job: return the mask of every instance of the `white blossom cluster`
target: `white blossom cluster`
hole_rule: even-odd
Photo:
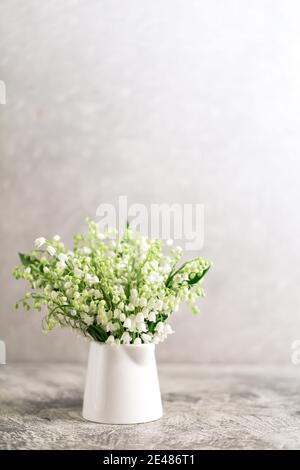
[[[112,344],[133,344],[158,343],[163,341],[173,332],[168,320],[172,312],[177,311],[181,302],[187,302],[195,314],[199,311],[194,302],[205,294],[199,284],[210,266],[209,262],[199,257],[178,266],[183,253],[180,247],[170,248],[172,241],[162,242],[158,240],[151,240],[132,232],[130,228],[126,229],[122,237],[118,239],[114,230],[103,234],[95,222],[88,221],[89,232],[87,236],[79,235],[74,236],[74,246],[72,251],[68,250],[57,235],[50,240],[40,237],[35,242],[35,250],[26,255],[20,253],[21,265],[14,270],[14,277],[28,280],[31,290],[16,305],[22,304],[25,309],[32,307],[40,311],[44,304],[48,310],[43,322],[44,330],[48,331],[58,326],[63,327],[68,326],[97,341]]]

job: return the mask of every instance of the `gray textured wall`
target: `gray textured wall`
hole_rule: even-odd
[[[166,1],[84,0],[80,1],[0,0],[0,77],[7,85],[7,104],[0,107],[1,211],[1,278],[0,337],[6,340],[9,360],[85,360],[87,344],[69,332],[57,331],[44,337],[40,331],[39,313],[14,312],[13,304],[25,288],[10,277],[10,270],[17,261],[16,251],[30,249],[36,236],[59,233],[69,241],[71,234],[83,228],[83,219],[88,214],[93,217],[100,202],[116,202],[119,194],[126,194],[131,202],[201,202],[205,204],[205,244],[202,254],[214,260],[216,266],[206,281],[207,298],[202,304],[202,314],[196,317],[182,310],[174,318],[175,335],[159,348],[160,359],[211,362],[289,362],[291,341],[300,337],[299,259],[300,195],[299,173],[300,77],[300,7],[297,1],[254,0]]]

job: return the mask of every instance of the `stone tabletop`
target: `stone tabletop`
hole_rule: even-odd
[[[159,368],[164,409],[164,415],[161,420],[145,424],[120,426],[95,424],[84,420],[81,415],[82,397],[84,384],[85,368],[79,365],[60,364],[0,366],[0,449],[228,449],[300,449],[300,368],[219,367],[179,364],[163,364]]]

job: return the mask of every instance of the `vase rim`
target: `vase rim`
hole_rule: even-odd
[[[153,343],[144,343],[139,345],[131,344],[108,344],[104,342],[100,342],[92,340],[91,340],[90,344],[94,344],[98,346],[103,346],[115,348],[137,348],[135,349],[141,348],[145,348],[154,347],[157,346]]]

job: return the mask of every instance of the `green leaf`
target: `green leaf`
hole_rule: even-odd
[[[105,342],[108,337],[108,335],[107,333],[101,326],[97,325],[90,325],[87,329],[88,334],[96,341],[101,342]]]
[[[148,329],[150,333],[154,333],[155,331],[156,322],[148,322]]]
[[[192,261],[187,261],[181,265],[176,271],[174,270],[171,271],[165,283],[166,287],[169,287],[172,282],[173,279],[175,275],[181,271],[187,264],[191,262]]]
[[[18,253],[21,262],[24,267],[27,267],[33,264],[38,264],[39,262],[38,258],[34,257],[35,256],[27,255],[22,253]]]
[[[192,286],[198,283],[204,276],[210,268],[210,266],[206,267],[201,273],[197,273],[194,277],[189,279],[187,282],[189,286]]]
[[[30,266],[31,262],[31,260],[30,256],[22,253],[19,253],[19,257],[21,262],[23,266],[27,267]]]

